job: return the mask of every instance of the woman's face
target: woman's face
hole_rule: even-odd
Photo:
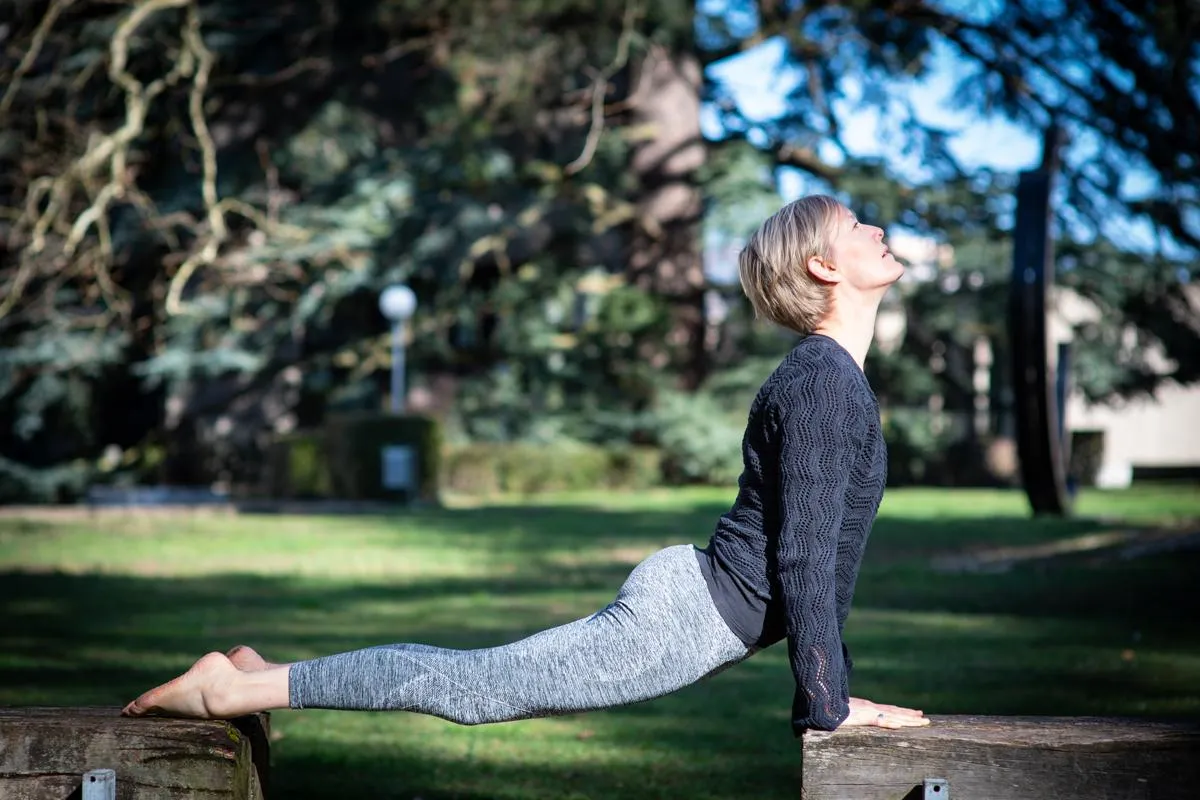
[[[884,289],[900,278],[904,272],[904,266],[892,256],[888,248],[883,242],[884,232],[881,228],[860,222],[852,211],[843,207],[837,213],[831,238],[831,262],[842,275],[845,283],[861,292]]]

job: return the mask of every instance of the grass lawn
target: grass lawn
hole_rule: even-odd
[[[733,496],[730,491],[682,490],[620,495],[577,495],[371,516],[159,515],[0,516],[0,705],[118,705],[187,667],[200,654],[244,641],[272,659],[293,660],[386,642],[416,641],[459,648],[498,644],[590,613],[608,603],[631,566],[658,546],[704,541]],[[918,707],[930,714],[1099,714],[1200,717],[1200,553],[1192,551],[1093,564],[1083,555],[1029,561],[1002,572],[947,574],[930,567],[935,556],[983,548],[1033,545],[1152,523],[1200,527],[1200,491],[1190,486],[1085,494],[1072,521],[1030,520],[1018,492],[903,490],[889,491],[866,556],[846,637],[857,664],[852,686],[854,695]],[[777,646],[711,680],[647,704],[577,716],[468,728],[414,715],[307,711],[274,713],[273,786],[276,797],[477,798],[791,798],[798,795],[799,753],[787,723],[793,687],[785,647]]]

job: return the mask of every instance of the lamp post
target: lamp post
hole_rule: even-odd
[[[380,295],[379,306],[381,312],[392,324],[391,411],[399,415],[404,409],[404,374],[405,370],[404,335],[405,325],[415,312],[417,303],[415,293],[406,285],[393,285],[386,288]]]

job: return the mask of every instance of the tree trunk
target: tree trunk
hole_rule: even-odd
[[[640,193],[629,267],[633,283],[667,300],[672,321],[666,343],[648,345],[650,363],[677,369],[684,389],[695,389],[707,373],[707,355],[704,343],[704,276],[701,252],[702,199],[695,175],[706,159],[706,148],[700,129],[701,67],[694,55],[652,48],[641,63],[635,82],[632,130],[639,140],[633,148],[631,167],[638,180]]]

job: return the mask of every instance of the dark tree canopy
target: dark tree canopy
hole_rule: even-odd
[[[801,169],[854,199],[874,217],[935,234],[954,245],[967,261],[1002,245],[1012,176],[962,170],[947,148],[947,132],[923,125],[884,90],[890,81],[924,75],[941,47],[964,59],[957,102],[975,112],[1001,111],[1036,129],[1057,118],[1088,151],[1066,165],[1062,211],[1067,281],[1175,358],[1177,380],[1197,380],[1196,311],[1179,290],[1180,271],[1195,273],[1200,85],[1196,3],[1010,0],[978,15],[971,4],[862,0],[841,3],[527,0],[234,3],[227,0],[9,0],[0,29],[0,419],[0,498],[40,485],[43,497],[100,474],[128,468],[171,480],[242,480],[255,474],[262,446],[281,431],[317,423],[332,409],[377,406],[386,387],[387,330],[375,306],[379,289],[401,279],[416,289],[421,305],[412,344],[413,365],[437,397],[443,384],[454,435],[468,438],[647,437],[646,411],[704,390],[719,396],[750,355],[780,346],[748,325],[743,307],[718,326],[706,318],[701,219],[761,212],[779,165]],[[751,122],[704,68],[778,35],[802,76],[777,119]],[[850,78],[866,89],[857,103],[889,108],[884,131],[927,168],[928,180],[916,184],[879,159],[822,160],[820,142],[843,142],[832,107]],[[1173,246],[1148,254],[1105,236],[1101,221],[1118,212],[1140,215]],[[1092,384],[1093,395],[1150,390],[1161,377],[1132,355]],[[699,136],[704,102],[717,109],[726,133],[716,142]],[[1132,167],[1154,178],[1141,196],[1123,194],[1120,180]],[[1109,334],[1091,337],[1097,363],[1116,358]],[[944,312],[951,300],[919,299]]]

